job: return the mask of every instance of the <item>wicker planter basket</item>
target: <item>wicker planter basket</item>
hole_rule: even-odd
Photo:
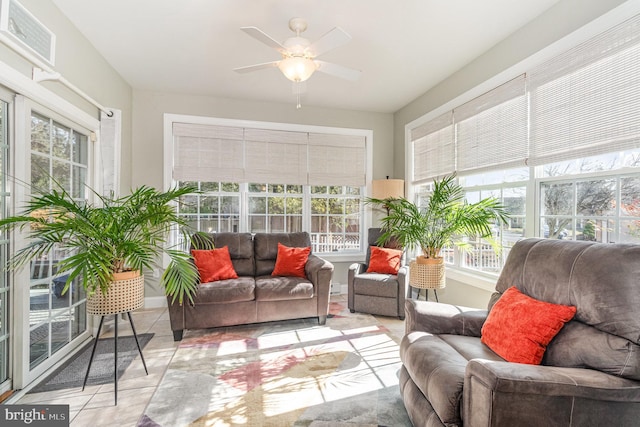
[[[87,313],[94,315],[108,315],[129,312],[134,310],[143,306],[144,302],[144,276],[138,272],[131,272],[125,277],[113,275],[117,280],[112,281],[106,294],[98,290],[87,299]]]
[[[409,282],[412,287],[423,289],[442,289],[446,287],[445,272],[445,267],[444,262],[432,263],[419,263],[414,261],[410,263],[410,278]]]

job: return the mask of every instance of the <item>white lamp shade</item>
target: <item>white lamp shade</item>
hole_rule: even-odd
[[[401,198],[404,197],[404,180],[400,179],[383,179],[381,180],[373,180],[372,185],[372,197],[376,199]]]
[[[313,60],[303,57],[288,57],[283,59],[279,62],[278,67],[285,76],[290,80],[294,82],[301,82],[305,81],[313,74],[317,67]]]

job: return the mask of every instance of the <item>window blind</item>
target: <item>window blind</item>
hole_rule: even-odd
[[[308,184],[313,185],[344,185],[358,187],[366,185],[366,138],[362,136],[343,135],[316,133],[309,133]]]
[[[411,131],[411,143],[413,151],[413,172],[412,183],[419,184],[435,177],[450,173],[455,170],[455,156],[454,133],[452,117],[452,113],[448,112],[412,130]]]
[[[456,128],[457,171],[461,174],[480,171],[496,167],[506,168],[511,166],[524,165],[528,155],[527,124],[527,104],[525,76],[522,75],[454,109],[453,116]]]
[[[173,180],[185,181],[262,182],[277,184],[366,186],[366,136],[300,132],[278,130],[182,123],[173,123],[174,147]]]
[[[178,181],[207,181],[244,182],[244,133],[243,128],[183,123],[174,123],[173,129],[174,139],[174,159],[173,178]]]
[[[245,170],[244,177],[247,182],[289,184],[307,184],[307,143],[308,137],[306,132],[296,132],[262,129],[245,129],[244,137],[246,154]]]
[[[531,115],[531,142],[530,165],[537,165],[639,147],[640,141],[640,17],[635,17],[545,63],[529,72]]]

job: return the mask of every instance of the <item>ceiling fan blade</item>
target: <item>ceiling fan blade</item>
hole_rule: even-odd
[[[347,43],[351,40],[351,36],[339,27],[336,27],[326,33],[311,45],[307,50],[315,57],[316,57],[331,50]]]
[[[272,68],[277,68],[280,61],[273,61],[271,62],[263,63],[246,66],[233,69],[235,71],[239,73],[244,73],[256,71],[263,69]]]
[[[257,40],[276,50],[280,52],[286,51],[286,48],[280,43],[261,30],[256,27],[251,26],[249,27],[241,27],[241,30]]]
[[[362,73],[360,70],[357,70],[346,67],[332,63],[327,62],[318,60],[313,60],[318,66],[318,71],[341,78],[352,81],[357,81],[360,77]]]

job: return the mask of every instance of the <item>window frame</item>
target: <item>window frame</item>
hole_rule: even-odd
[[[317,134],[328,134],[350,136],[359,136],[365,138],[365,159],[366,163],[365,178],[365,186],[360,188],[361,207],[360,212],[360,250],[356,251],[326,252],[318,252],[318,254],[334,262],[346,262],[364,258],[366,251],[366,230],[372,226],[372,210],[366,208],[364,201],[370,192],[372,178],[373,144],[373,131],[368,129],[345,128],[287,123],[264,122],[164,113],[163,137],[164,141],[164,172],[163,176],[164,186],[167,189],[176,184],[172,177],[174,140],[172,131],[174,123],[183,123],[220,126],[229,126],[298,132],[307,132]],[[239,232],[245,232],[249,231],[248,192],[248,183],[242,182],[240,186],[240,211]],[[311,235],[311,216],[305,212],[311,212],[311,199],[310,188],[316,185],[303,185],[303,231],[308,231]],[[165,266],[167,261],[165,256]]]

